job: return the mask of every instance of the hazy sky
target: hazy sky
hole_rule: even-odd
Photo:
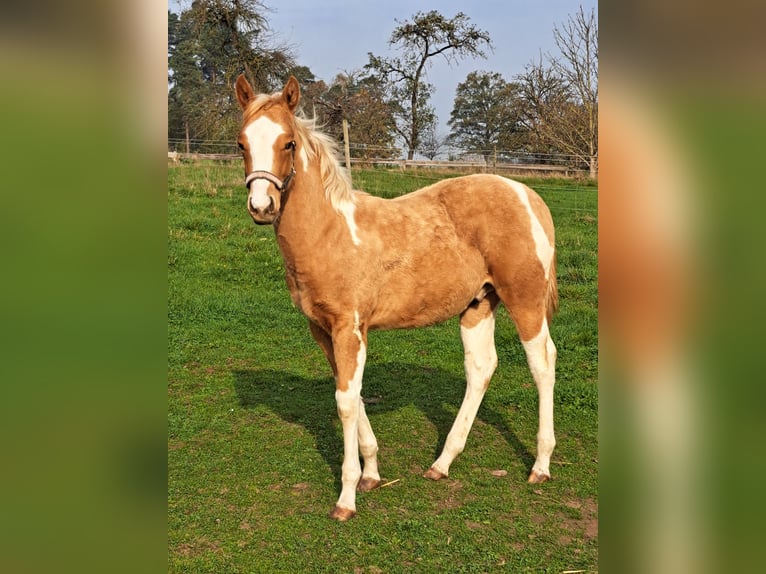
[[[264,4],[273,10],[267,17],[277,42],[291,45],[300,64],[308,67],[317,77],[329,83],[337,73],[361,69],[368,61],[368,51],[380,56],[392,55],[387,42],[398,21],[408,20],[417,12],[435,9],[449,19],[462,10],[478,28],[488,32],[494,46],[486,59],[470,59],[451,66],[442,58],[436,58],[428,72],[428,80],[436,87],[432,100],[439,119],[440,131],[447,133],[446,123],[451,112],[456,87],[473,70],[500,72],[506,80],[523,71],[525,65],[541,53],[556,52],[552,32],[554,24],[561,24],[582,5],[587,11],[596,6],[596,0],[475,0],[471,2],[452,0],[433,1],[413,0],[356,1],[350,0],[287,0],[280,2],[264,0]],[[169,7],[177,12],[178,0],[168,0]],[[190,0],[182,0],[180,5],[188,5]]]

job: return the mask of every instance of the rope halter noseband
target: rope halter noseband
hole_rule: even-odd
[[[282,180],[271,172],[264,170],[255,170],[247,174],[245,178],[245,185],[248,190],[252,181],[259,179],[264,179],[272,183],[280,193],[284,193],[292,180],[296,173],[295,166],[295,160],[296,142],[292,140],[287,146],[291,148],[292,158],[292,164],[289,174]]]

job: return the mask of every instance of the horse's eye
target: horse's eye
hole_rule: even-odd
[[[286,150],[290,150],[295,148],[296,144],[297,143],[293,140],[289,142],[288,142],[285,147],[284,149]]]
[[[241,142],[237,142],[239,143],[237,144],[240,150],[244,151],[244,146]]]

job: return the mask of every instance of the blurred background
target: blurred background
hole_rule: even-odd
[[[0,532],[0,572],[140,572],[165,569],[166,419],[166,237],[164,149],[167,135],[167,6],[153,1],[32,2],[0,7],[2,209],[0,215],[2,262],[0,312],[3,464]],[[645,0],[600,3],[600,148],[600,443],[601,572],[758,572],[766,562],[762,540],[765,398],[759,318],[764,315],[764,152],[766,56],[763,3],[736,0],[727,3]]]
[[[166,6],[148,0],[91,2],[4,3],[0,11],[0,160],[1,168],[0,249],[0,340],[2,344],[0,418],[3,459],[0,474],[0,572],[144,572],[165,570],[166,438],[166,215],[164,141],[166,137]]]
[[[600,143],[599,174],[600,510],[600,568],[605,572],[720,572],[761,570],[763,558],[761,517],[765,500],[762,491],[763,375],[759,373],[759,316],[763,316],[763,270],[757,255],[764,243],[762,176],[766,47],[758,22],[764,22],[763,3],[663,2],[600,2]]]

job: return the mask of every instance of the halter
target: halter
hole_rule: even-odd
[[[265,170],[256,170],[246,174],[245,185],[248,189],[251,182],[258,179],[265,179],[272,183],[280,193],[284,193],[292,180],[296,173],[295,166],[295,158],[296,144],[294,140],[288,144],[291,148],[292,156],[292,163],[290,172],[284,180],[282,180],[272,173]]]

